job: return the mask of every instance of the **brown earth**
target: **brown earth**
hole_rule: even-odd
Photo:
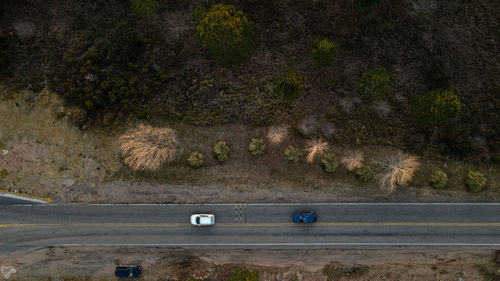
[[[139,280],[160,280],[183,281],[193,278],[205,281],[219,281],[228,280],[237,269],[246,268],[257,273],[260,281],[345,281],[349,280],[370,281],[374,280],[397,281],[430,280],[455,281],[462,277],[464,281],[497,281],[500,276],[500,266],[494,262],[495,253],[488,251],[473,251],[461,252],[445,250],[437,251],[400,250],[396,251],[384,250],[309,250],[293,251],[287,250],[275,251],[261,250],[229,251],[224,250],[212,251],[151,248],[103,248],[97,249],[93,247],[51,247],[42,249],[0,257],[0,267],[15,269],[16,273],[11,273],[9,280],[116,280],[113,274],[115,266],[119,264],[140,264],[143,268],[143,277]]]

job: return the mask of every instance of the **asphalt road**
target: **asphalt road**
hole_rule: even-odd
[[[500,248],[500,204],[376,204],[340,203],[322,204],[227,204],[205,205],[62,205],[0,206],[0,256],[17,251],[50,246],[75,246],[88,245],[119,246],[152,246],[215,249],[286,248],[347,248],[388,247],[481,247]],[[216,217],[216,226],[198,227],[189,225],[189,216],[193,213],[213,213]],[[311,224],[293,224],[292,215],[295,210],[314,211],[318,213],[318,222]]]

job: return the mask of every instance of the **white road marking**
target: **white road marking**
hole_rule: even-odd
[[[156,246],[175,246],[179,247],[186,246],[490,246],[495,247],[500,246],[500,243],[406,243],[402,242],[400,243],[396,242],[392,243],[355,243],[357,242],[349,243],[344,243],[340,242],[338,243],[215,243],[211,244],[207,243],[184,243],[174,244],[176,243],[168,244],[99,244],[61,244],[65,247],[84,246],[146,246],[158,247]]]

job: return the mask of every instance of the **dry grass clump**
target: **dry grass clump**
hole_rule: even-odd
[[[282,125],[280,126],[273,126],[268,129],[268,132],[267,137],[271,144],[278,144],[282,142],[288,136],[289,130],[288,126]]]
[[[148,125],[140,125],[136,128],[127,132],[120,138],[121,144],[121,154],[124,159],[124,163],[129,166],[134,170],[142,171],[147,170],[157,170],[162,164],[173,160],[177,151],[177,138],[174,130],[167,128],[155,128]]]
[[[309,152],[308,153],[306,160],[307,163],[311,163],[313,162],[315,157],[318,156],[322,156],[325,154],[329,147],[328,143],[324,141],[321,139],[313,139],[307,141],[305,151]]]
[[[396,186],[404,185],[410,182],[413,178],[420,165],[419,158],[415,156],[411,155],[398,151],[398,153],[392,154],[382,161],[379,162],[382,168],[382,172],[379,176],[379,181],[382,187],[386,187],[392,192]]]
[[[350,150],[344,153],[340,161],[349,171],[352,171],[359,167],[363,164],[364,157],[363,152]]]

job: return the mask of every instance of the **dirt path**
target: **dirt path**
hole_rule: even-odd
[[[0,265],[17,272],[11,274],[11,280],[39,280],[51,277],[59,281],[63,276],[66,280],[114,280],[113,271],[116,264],[141,264],[143,268],[143,280],[174,280],[183,281],[193,278],[206,281],[211,280],[218,281],[227,280],[237,269],[247,268],[257,273],[260,281],[286,281],[373,280],[429,280],[456,281],[460,276],[466,281],[498,280],[500,269],[494,262],[495,254],[490,251],[475,251],[465,252],[449,251],[429,252],[408,250],[349,250],[277,251],[262,250],[240,251],[188,251],[177,249],[139,248],[104,248],[84,247],[72,248],[54,247],[23,253],[19,253],[0,258]]]

